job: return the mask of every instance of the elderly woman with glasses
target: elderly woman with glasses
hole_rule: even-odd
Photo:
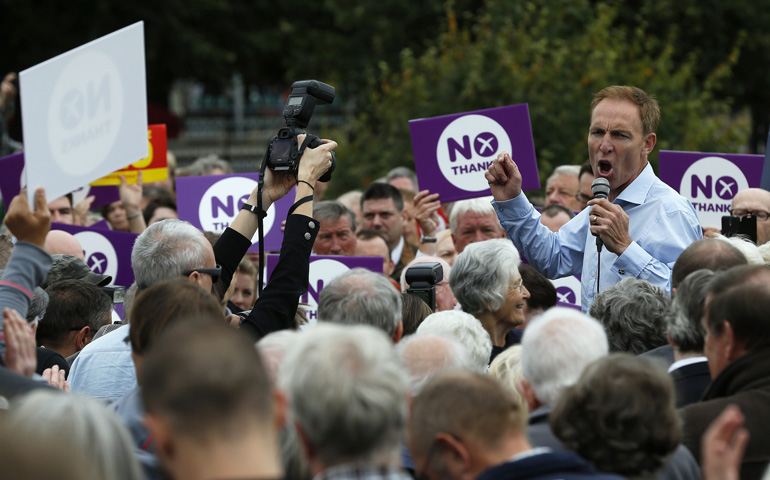
[[[520,264],[519,253],[508,239],[495,239],[469,244],[457,258],[451,272],[449,283],[464,312],[474,315],[489,334],[493,345],[490,361],[506,348],[520,342],[521,330],[513,330],[524,323],[524,312],[526,301],[530,295],[524,286],[518,268]]]

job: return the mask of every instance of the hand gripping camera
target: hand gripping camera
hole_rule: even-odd
[[[301,156],[306,147],[315,148],[323,143],[316,135],[308,134],[304,130],[307,126],[317,104],[329,104],[335,99],[335,88],[329,85],[315,80],[305,80],[292,83],[291,93],[284,108],[283,115],[286,122],[286,127],[280,129],[277,134],[271,140],[266,154],[267,162],[267,167],[275,171],[285,171],[297,173]],[[331,166],[318,181],[328,182],[336,166],[336,159],[333,151],[332,154]],[[296,138],[298,134],[307,134],[306,140],[299,146]]]
[[[335,99],[335,88],[329,85],[315,80],[306,80],[293,82],[291,92],[283,111],[286,127],[280,129],[277,134],[271,139],[260,167],[260,174],[258,184],[258,196],[256,212],[258,217],[259,251],[260,265],[265,266],[264,257],[263,218],[267,215],[262,206],[262,193],[266,167],[276,171],[282,171],[297,176],[300,160],[305,148],[315,148],[323,144],[317,136],[308,133],[304,130],[307,126],[317,104],[329,104]],[[336,166],[336,157],[332,151],[331,165],[327,171],[320,177],[318,181],[328,182]],[[260,269],[257,287],[260,295],[262,291],[263,279],[263,268]],[[307,135],[302,145],[298,145],[297,137],[300,133]],[[309,196],[299,201],[310,200],[313,196]],[[299,203],[289,211],[290,214]]]

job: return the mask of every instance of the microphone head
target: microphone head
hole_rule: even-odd
[[[592,187],[591,187],[594,198],[600,198],[607,199],[610,191],[610,186],[609,182],[606,178],[602,177],[597,177],[592,183]]]

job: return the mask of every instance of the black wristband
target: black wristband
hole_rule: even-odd
[[[241,210],[246,210],[258,215],[264,218],[267,216],[267,212],[259,210],[256,206],[248,204],[249,203],[244,203],[242,207],[241,206]]]

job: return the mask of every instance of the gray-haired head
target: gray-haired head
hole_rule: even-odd
[[[520,276],[518,269],[521,262],[519,254],[512,242],[506,239],[493,239],[468,245],[457,258],[452,268],[449,283],[453,293],[465,312],[477,314],[487,311],[493,312],[499,310],[504,304],[506,295],[512,281],[516,281]]]
[[[581,166],[577,165],[562,165],[556,167],[546,181],[546,185],[552,181],[555,177],[564,175],[565,176],[571,176],[577,179],[580,173]]]
[[[301,333],[296,344],[287,355],[279,373],[279,387],[287,393],[293,418],[325,467],[353,462],[390,463],[397,460],[401,448],[407,415],[405,374],[388,338],[380,331],[368,326],[350,326],[320,324]]]
[[[566,387],[575,384],[586,366],[595,360],[607,355],[609,351],[607,337],[601,324],[594,319],[571,308],[553,307],[540,316],[533,319],[527,327],[522,340],[522,368],[525,378],[530,384],[535,395],[539,401],[547,405],[553,405]]]
[[[296,330],[280,330],[269,334],[259,340],[255,346],[261,357],[273,385],[277,383],[278,372],[286,354],[296,341],[300,333]]]
[[[45,290],[38,286],[34,290],[34,295],[32,300],[29,305],[26,315],[26,320],[29,322],[33,322],[37,319],[40,320],[44,317],[49,301],[49,296]]]
[[[452,208],[449,218],[449,224],[452,234],[457,235],[458,221],[468,213],[475,213],[481,215],[486,215],[494,217],[497,221],[497,215],[488,198],[475,198],[456,202],[455,202]],[[498,220],[495,224],[502,230]]]
[[[0,270],[5,268],[13,250],[14,246],[12,240],[12,236],[8,234],[0,234]]]
[[[431,314],[421,323],[417,330],[417,335],[436,335],[454,339],[464,346],[472,358],[473,365],[472,370],[479,373],[486,373],[492,350],[492,342],[488,333],[474,316],[461,311],[450,310]]]
[[[450,338],[432,334],[409,335],[396,346],[396,351],[404,366],[407,374],[409,390],[413,396],[418,396],[424,385],[441,372],[448,370],[465,370],[474,371],[478,370],[466,348],[460,342]]]
[[[79,459],[78,455],[82,452],[88,452],[88,458],[83,459],[91,464],[98,474],[98,478],[122,480],[137,480],[142,478],[141,470],[133,452],[135,447],[127,430],[119,418],[103,404],[89,397],[46,390],[36,390],[18,400],[6,417],[8,431],[13,433],[15,441],[28,445],[39,445],[38,439],[49,437],[68,439],[56,448],[71,452],[73,461]]]
[[[217,154],[211,154],[197,158],[192,164],[187,167],[187,176],[196,176],[209,175],[216,170],[220,170],[226,174],[235,173],[229,161],[221,159]]]
[[[416,173],[411,169],[407,167],[400,166],[394,168],[389,171],[385,178],[387,184],[391,182],[389,181],[399,178],[405,178],[412,182],[413,187],[410,189],[418,192],[418,181]]]
[[[147,288],[168,279],[180,276],[184,271],[200,268],[204,265],[209,255],[213,255],[212,247],[201,232],[188,222],[174,219],[168,219],[150,225],[137,239],[132,250],[131,261],[136,283],[140,290]]]
[[[715,274],[712,270],[702,269],[691,273],[679,284],[676,294],[672,300],[665,318],[668,330],[668,335],[675,346],[682,353],[702,353],[704,349],[705,330],[702,325],[701,320],[704,310],[705,299],[708,293],[708,286]]]
[[[664,318],[669,306],[670,298],[664,290],[644,280],[628,277],[597,295],[590,309],[590,314],[604,325],[610,345],[610,352],[625,352],[637,355],[667,344],[665,319]]]
[[[387,278],[382,275],[360,268],[355,268],[341,275],[324,287],[319,296],[318,309],[318,315],[319,321],[350,325],[370,325],[382,330],[392,337],[396,332],[401,322],[402,310],[402,302],[400,292],[396,290]]]
[[[356,226],[355,213],[339,201],[333,200],[328,200],[315,203],[313,209],[313,217],[319,221],[323,221],[333,223],[346,214],[350,222],[350,227],[352,232],[356,232]]]

